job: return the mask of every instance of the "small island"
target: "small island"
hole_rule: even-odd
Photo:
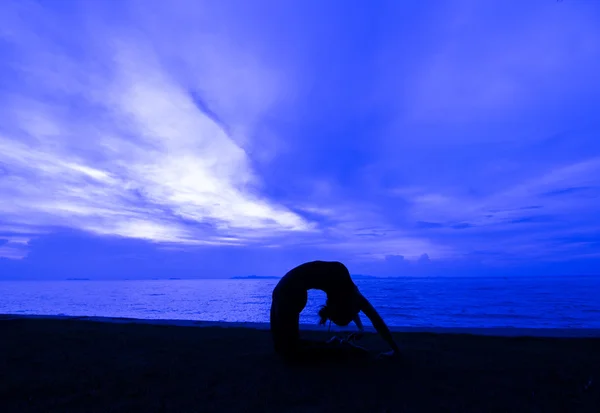
[[[244,279],[279,279],[282,277],[274,276],[264,276],[254,275],[251,275],[247,276],[236,276],[229,278],[232,279],[237,279],[239,280]],[[352,275],[350,276],[354,279],[375,279],[380,277],[373,276],[369,275],[355,274],[357,275]]]

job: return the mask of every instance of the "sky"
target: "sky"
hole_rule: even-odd
[[[130,0],[3,0],[0,9],[0,279],[228,277],[255,274],[275,277],[308,260],[340,260],[354,273],[381,276],[600,275],[600,2],[588,0],[479,1],[463,0],[420,2],[276,1]]]

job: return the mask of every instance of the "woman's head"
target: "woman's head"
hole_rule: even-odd
[[[350,294],[344,294],[329,296],[328,297],[324,306],[322,306],[318,313],[320,318],[320,324],[323,325],[329,320],[339,326],[346,326],[353,321],[360,311],[360,306],[355,292]]]

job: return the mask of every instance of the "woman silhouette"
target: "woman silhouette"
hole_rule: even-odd
[[[270,315],[270,325],[275,352],[288,359],[323,357],[325,353],[330,354],[333,347],[329,344],[299,339],[299,317],[307,302],[308,290],[315,289],[324,291],[327,295],[326,303],[319,312],[322,325],[328,320],[340,326],[346,326],[353,320],[361,332],[363,328],[359,315],[360,310],[369,318],[377,332],[390,346],[392,350],[381,355],[386,356],[394,356],[399,354],[399,350],[386,324],[368,300],[362,295],[353,281],[346,266],[339,262],[315,261],[302,264],[289,271],[278,283],[273,291]]]

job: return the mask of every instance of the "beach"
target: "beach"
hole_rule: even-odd
[[[37,318],[0,316],[0,412],[11,412],[354,412],[377,413],[438,411],[481,412],[497,411],[550,412],[598,412],[600,408],[600,337],[525,337],[519,336],[419,332],[396,332],[395,336],[403,351],[401,360],[372,360],[341,364],[287,366],[273,354],[268,330],[234,325],[136,322],[132,320],[101,322],[71,318]],[[375,353],[387,350],[385,343],[375,334],[367,334],[360,344]],[[322,331],[303,331],[304,337],[328,339],[332,334]]]

